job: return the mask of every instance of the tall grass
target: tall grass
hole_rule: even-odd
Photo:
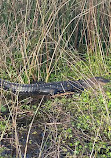
[[[111,28],[111,7],[110,2],[103,0],[88,0],[49,0],[51,1],[45,0],[25,0],[21,1],[1,0],[0,29],[1,42],[0,47],[0,77],[14,82],[25,83],[42,80],[47,82],[50,81],[57,81],[71,79],[83,79],[94,76],[103,76],[111,79],[110,75],[111,73]],[[39,157],[60,157],[61,155],[65,156],[84,157],[95,157],[103,152],[103,154],[109,152],[109,156],[111,152],[109,148],[111,145],[109,142],[110,136],[110,114],[111,110],[110,105],[111,97],[110,88],[106,88],[106,92],[100,86],[97,92],[93,91],[93,95],[89,92],[84,92],[80,97],[76,94],[71,98],[64,97],[61,99],[57,99],[51,100],[45,104],[40,103],[38,108],[36,108],[37,104],[32,105],[31,98],[25,100],[19,101],[16,96],[14,97],[1,90],[1,98],[0,102],[1,106],[1,112],[5,111],[7,116],[2,115],[0,120],[1,142],[8,137],[16,150],[16,157],[25,157],[28,150],[27,146],[29,142],[31,131],[33,124],[37,127],[43,130],[44,128],[43,136],[40,144],[34,146],[39,148]],[[26,128],[30,125],[27,136],[25,149],[22,152],[20,137],[21,133],[19,131],[19,119],[21,120],[23,114],[26,120],[28,120],[23,127]],[[34,112],[38,114],[36,120]],[[11,138],[9,134],[12,129]],[[40,124],[41,125],[37,125],[36,121]]]
[[[92,54],[101,60],[94,62],[101,65],[101,69],[98,75],[103,75],[107,71],[105,59],[106,55],[110,55],[110,43],[109,39],[110,33],[110,22],[109,11],[108,3],[103,1],[97,1],[96,3],[92,1],[54,1],[27,1],[29,0],[21,2],[15,1],[16,2],[3,1],[1,7],[2,12],[1,13],[1,53],[0,57],[1,61],[1,69],[6,71],[5,78],[10,78],[15,81],[16,80],[23,82],[30,82],[30,79],[38,80],[42,79],[48,81],[52,72],[59,72],[58,68],[67,67],[67,62],[64,62],[64,58],[69,61],[70,57],[76,64],[81,57],[86,56],[89,63],[90,62]],[[3,76],[4,71],[1,71]]]

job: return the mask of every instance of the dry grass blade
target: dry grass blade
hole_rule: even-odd
[[[30,132],[34,121],[35,117],[36,116],[39,109],[43,101],[44,97],[45,96],[43,96],[36,110],[32,120],[29,126],[29,130],[27,136],[25,149],[24,156],[24,158],[26,158],[27,148],[28,143],[29,139]]]

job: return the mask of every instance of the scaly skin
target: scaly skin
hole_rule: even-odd
[[[62,93],[71,92],[80,92],[90,87],[95,88],[93,87],[97,88],[99,84],[102,85],[106,84],[106,83],[110,82],[110,81],[101,77],[97,77],[89,79],[85,80],[71,81],[49,82],[50,83],[38,83],[40,82],[33,84],[24,84],[14,83],[0,79],[0,87],[4,88],[2,89],[10,90],[15,93],[23,94],[27,95],[27,94],[31,95],[29,94],[44,95],[53,95]]]
[[[79,91],[83,90],[83,87],[78,85],[78,83],[73,81],[64,81],[58,82],[42,83],[28,84],[24,84],[14,83],[0,79],[0,84],[2,88],[3,86],[3,90],[4,89],[10,90],[15,93],[18,92],[20,94],[30,94],[45,95],[54,95],[58,93],[63,93],[69,91]]]

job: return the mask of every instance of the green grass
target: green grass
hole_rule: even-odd
[[[15,1],[15,3],[6,0],[1,2],[1,30],[0,65],[0,78],[15,82],[24,83],[30,83],[41,80],[46,82],[61,81],[69,79],[73,80],[84,79],[88,78],[88,77],[101,76],[111,80],[111,76],[110,33],[110,14],[108,2],[103,3],[98,0],[92,5],[91,3],[82,1],[47,1],[47,0],[39,2],[34,0],[30,1]],[[12,151],[8,156],[12,156],[21,157],[21,153],[26,157],[26,151],[29,155],[31,149],[39,150],[37,157],[57,157],[61,156],[66,157],[93,157],[104,158],[111,157],[111,120],[110,116],[111,110],[111,88],[110,83],[103,88],[99,87],[98,90],[86,90],[81,94],[75,94],[71,96],[65,96],[52,99],[45,99],[40,103],[41,99],[34,98],[34,100],[29,97],[24,99],[20,98],[16,95],[0,89],[1,93],[0,100],[0,110],[1,114],[0,121],[0,136],[1,145],[0,154],[6,151],[5,147]],[[7,157],[7,151],[3,156],[0,157]],[[24,147],[21,138],[25,141]],[[30,156],[34,157],[35,153]],[[35,132],[35,136],[31,134]],[[13,146],[8,145],[13,143]],[[25,148],[22,152],[22,147]],[[26,135],[23,134],[25,130]]]

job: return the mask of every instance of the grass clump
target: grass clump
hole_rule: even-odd
[[[88,156],[102,157],[102,156],[106,157],[110,157],[111,153],[111,146],[110,142],[111,136],[110,120],[109,115],[111,112],[111,101],[110,96],[111,98],[111,93],[107,91],[108,95],[104,96],[104,94],[99,92],[94,94],[91,93],[93,92],[85,92],[80,95],[81,96],[75,95],[71,97],[73,98],[64,98],[64,96],[61,100],[60,98],[55,100],[51,103],[52,107],[48,109],[47,113],[51,113],[48,115],[51,115],[52,121],[49,123],[51,127],[47,127],[47,128],[51,128],[51,130],[55,129],[56,136],[56,143],[59,143],[61,152],[60,151],[60,155],[64,155],[65,157],[70,156],[83,156],[90,157]],[[47,145],[52,146],[52,143]],[[51,138],[52,140],[52,135],[50,132]],[[44,110],[46,113],[46,108]],[[47,104],[44,105],[47,106]],[[55,128],[54,127],[55,124]]]

